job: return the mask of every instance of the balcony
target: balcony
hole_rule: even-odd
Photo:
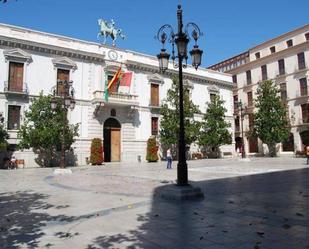
[[[297,90],[295,96],[295,98],[307,98],[309,96],[308,93],[308,88],[307,91],[301,91]]]
[[[5,81],[4,84],[4,93],[8,94],[21,95],[28,95],[29,93],[27,83],[23,83],[23,86],[22,87],[10,86],[9,82],[7,81]]]
[[[104,105],[108,105],[108,104],[112,105],[125,106],[134,106],[138,105],[137,97],[139,96],[135,95],[123,93],[121,93],[115,92],[109,93],[108,101],[105,100],[105,93],[104,91],[96,90],[98,91],[94,91],[93,96],[92,103],[96,104],[99,103],[103,103]]]

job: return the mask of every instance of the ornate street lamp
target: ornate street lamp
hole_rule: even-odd
[[[53,96],[51,100],[51,109],[54,110],[57,108],[58,104],[60,104],[60,107],[63,108],[63,127],[62,132],[61,151],[60,164],[60,168],[65,168],[65,131],[67,122],[67,112],[69,107],[72,111],[75,107],[74,92],[73,86],[73,81],[63,81],[59,80],[57,81],[58,85],[63,87],[63,92],[62,90],[59,94],[55,89],[53,92]]]
[[[241,100],[235,103],[235,104],[239,112],[239,114],[241,122],[241,129],[242,139],[241,152],[242,158],[246,158],[245,148],[244,139],[244,129],[243,124],[244,116],[248,114],[247,111],[247,107],[244,107],[242,102]]]
[[[201,64],[201,60],[203,51],[198,48],[197,41],[202,34],[199,28],[196,24],[191,22],[187,24],[183,31],[182,10],[181,5],[178,5],[177,15],[178,25],[178,31],[179,32],[175,33],[171,25],[167,24],[163,25],[158,31],[156,37],[162,44],[162,48],[160,53],[157,56],[159,63],[159,68],[161,72],[165,72],[168,68],[168,64],[170,56],[166,51],[164,47],[166,41],[172,44],[172,58],[174,67],[179,69],[179,149],[179,159],[177,167],[177,185],[182,186],[188,185],[188,173],[186,159],[185,131],[184,126],[183,96],[183,74],[182,69],[187,66],[188,53],[187,55],[187,47],[191,37],[195,40],[195,44],[190,54],[192,58],[192,65],[196,70]],[[175,43],[177,47],[177,53],[175,56]],[[174,62],[178,58],[178,64]],[[188,32],[193,29],[192,33]],[[185,64],[183,64],[183,60],[185,60]]]

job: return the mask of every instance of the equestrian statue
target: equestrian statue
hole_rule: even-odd
[[[125,35],[122,34],[122,30],[120,29],[115,28],[115,23],[113,19],[111,19],[111,23],[106,23],[108,22],[102,19],[98,19],[98,24],[100,27],[100,31],[97,36],[99,40],[100,35],[101,36],[103,37],[103,44],[106,44],[106,39],[109,35],[113,40],[112,45],[115,46],[115,41],[116,41],[118,36],[119,36],[123,39],[125,39]]]

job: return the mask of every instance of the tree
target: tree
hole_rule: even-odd
[[[162,116],[160,123],[160,140],[163,145],[174,148],[178,152],[177,148],[178,148],[179,122],[179,84],[177,79],[173,78],[172,88],[168,90],[166,99],[164,101],[160,112]],[[185,140],[186,146],[190,146],[194,142],[196,141],[199,133],[200,127],[200,122],[194,120],[194,114],[200,113],[198,106],[193,104],[194,103],[190,100],[188,88],[184,86],[184,114]]]
[[[276,156],[276,143],[282,142],[288,138],[290,131],[290,124],[288,116],[286,107],[281,100],[278,94],[279,91],[276,85],[271,81],[263,81],[259,86],[257,90],[257,95],[256,104],[257,112],[253,115],[254,119],[253,129],[249,132],[252,136],[260,138],[268,147],[270,156]]]
[[[215,157],[220,157],[220,146],[225,144],[229,144],[233,141],[230,133],[227,129],[232,125],[225,121],[225,116],[226,110],[223,105],[224,101],[220,100],[220,96],[216,96],[209,104],[206,112],[203,117],[201,132],[198,138],[198,144],[208,150],[210,149],[215,155]]]
[[[158,150],[158,146],[157,146],[155,137],[150,137],[147,142],[147,151],[146,160],[149,162],[157,162],[158,160],[159,159],[157,154]]]
[[[93,165],[101,165],[103,162],[104,161],[103,156],[103,149],[102,140],[99,138],[94,138],[93,140],[92,138],[91,148],[90,163]]]
[[[3,118],[4,117],[0,116],[0,151],[5,151],[7,147],[7,140],[9,137],[9,136],[3,125]]]
[[[56,152],[61,150],[62,137],[63,127],[65,130],[65,146],[66,150],[70,149],[76,135],[78,137],[78,124],[70,125],[66,121],[64,125],[64,118],[65,112],[61,105],[60,101],[54,111],[51,110],[51,96],[43,96],[41,92],[39,97],[33,101],[28,111],[25,112],[25,118],[23,124],[22,124],[18,133],[18,137],[21,139],[18,145],[19,149],[28,149],[32,148],[35,153],[39,155],[37,163],[42,166],[50,166],[51,161],[58,157]]]

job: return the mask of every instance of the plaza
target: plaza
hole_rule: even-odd
[[[74,174],[54,176],[52,168],[38,168],[1,171],[0,180],[0,242],[1,248],[85,248],[89,249],[112,248],[203,248],[211,249],[254,248],[294,248],[309,248],[309,208],[309,170],[304,158],[281,157],[277,158],[251,158],[250,161],[237,158],[200,160],[188,161],[189,180],[192,184],[201,188],[205,196],[203,200],[189,201],[175,201],[162,199],[159,194],[164,188],[175,183],[177,162],[173,162],[173,170],[167,170],[165,162],[153,163],[107,163],[101,166],[84,166],[71,168]]]

